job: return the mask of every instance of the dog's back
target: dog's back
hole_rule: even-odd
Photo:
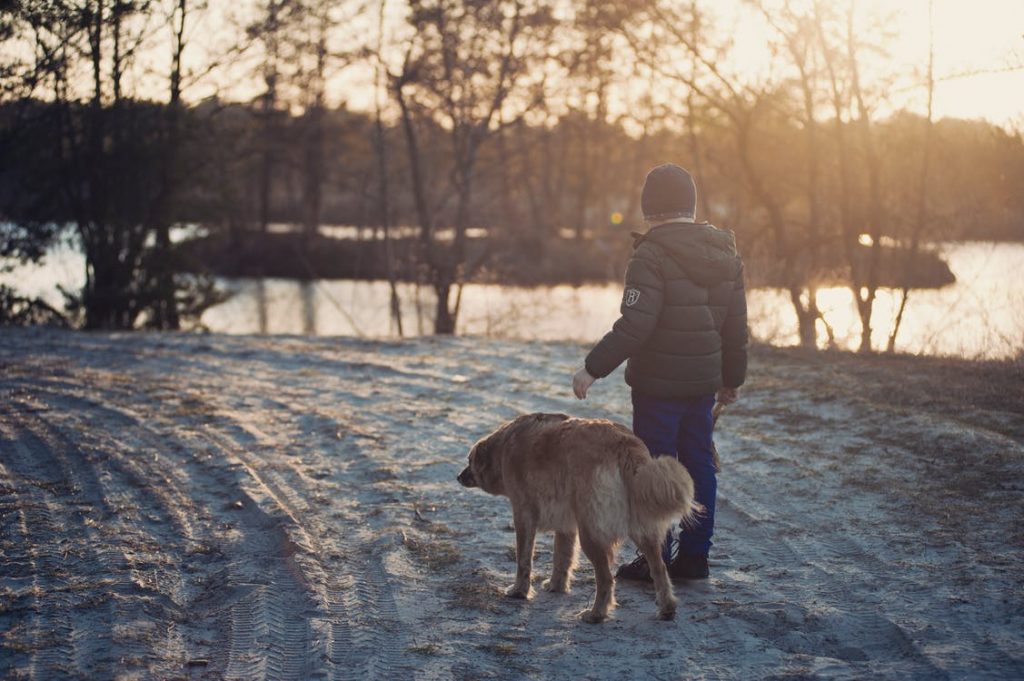
[[[694,490],[692,478],[681,464],[669,457],[652,458],[643,442],[623,426],[604,420],[571,419],[560,426],[572,432],[570,437],[563,438],[568,456],[576,462],[573,478],[578,523],[608,543],[613,543],[626,536],[639,543],[643,537],[662,537],[674,519],[691,516],[694,506]]]
[[[506,491],[512,501],[534,505],[539,511],[541,528],[570,532],[577,526],[602,543],[612,544],[627,536],[638,542],[641,537],[663,536],[672,519],[689,516],[693,511],[693,482],[684,467],[668,456],[652,459],[643,442],[623,426],[605,420],[570,418],[559,415],[538,414],[525,417],[517,429],[523,446],[508,449],[504,464]]]

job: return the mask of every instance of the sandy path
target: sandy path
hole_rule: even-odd
[[[720,519],[710,582],[678,586],[681,612],[676,623],[656,623],[651,589],[620,584],[617,617],[602,627],[580,625],[573,617],[593,594],[592,574],[585,560],[569,597],[541,593],[529,604],[505,601],[496,594],[513,576],[511,520],[506,501],[459,488],[454,480],[471,442],[504,419],[533,410],[628,419],[628,395],[618,376],[598,384],[586,405],[571,400],[565,383],[582,351],[574,345],[456,339],[382,343],[327,339],[80,334],[0,330],[0,677],[11,678],[391,679],[396,678],[1024,678],[1024,503],[1024,447],[1018,439],[969,416],[904,409],[867,396],[847,375],[816,372],[777,352],[756,354],[746,399],[723,418],[718,438],[726,468],[720,483]],[[551,541],[538,543],[538,577],[548,570]]]

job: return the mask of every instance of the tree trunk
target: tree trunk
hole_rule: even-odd
[[[180,330],[180,320],[177,308],[176,291],[174,280],[174,269],[172,251],[168,225],[165,220],[161,220],[157,228],[156,250],[157,286],[154,314],[154,327],[165,330]]]
[[[471,138],[466,144],[465,156],[456,158],[456,189],[458,196],[454,228],[455,234],[451,254],[431,259],[430,264],[434,270],[435,290],[438,296],[438,306],[435,321],[435,333],[439,335],[450,335],[455,333],[458,313],[458,306],[453,307],[449,305],[450,288],[459,280],[459,269],[466,260],[466,230],[468,225],[469,207],[471,195],[473,166],[475,162],[475,141]],[[468,135],[473,136],[472,130]]]
[[[863,353],[870,353],[872,350],[871,337],[872,333],[871,316],[873,305],[873,299],[867,299],[858,306],[858,310],[861,321],[861,337],[858,352]]]
[[[261,115],[263,119],[262,132],[262,155],[259,179],[259,218],[261,230],[267,232],[269,227],[272,197],[272,177],[275,149],[278,65],[279,50],[278,37],[278,0],[269,0],[267,7],[267,29],[263,39],[266,49],[264,72],[265,91],[262,97]]]
[[[802,300],[803,287],[792,287],[790,291],[790,298],[797,315],[798,327],[798,334],[801,347],[813,349],[817,349],[817,330],[816,325],[819,314],[814,298],[816,292],[810,291],[808,302],[804,304]]]
[[[302,306],[302,331],[304,335],[316,335],[317,324],[316,319],[315,293],[314,284],[311,280],[305,280],[300,285],[300,295]]]
[[[303,202],[304,208],[303,225],[306,238],[311,238],[317,235],[320,226],[324,167],[324,158],[323,143],[324,93],[328,55],[327,44],[327,34],[329,27],[327,9],[320,7],[317,19],[316,64],[310,86],[312,98],[312,105],[306,109],[304,138],[305,148],[305,159],[303,193]]]
[[[449,300],[452,282],[450,278],[446,276],[435,282],[434,287],[437,298],[435,317],[435,326],[434,331],[436,335],[455,335],[456,320],[449,307]]]
[[[588,115],[580,124],[583,128],[578,136],[582,161],[579,168],[577,206],[576,216],[575,237],[577,241],[582,241],[584,237],[590,199],[592,179],[591,146],[589,142],[590,136],[588,129],[591,122]]]
[[[273,159],[272,144],[272,126],[270,122],[272,115],[266,112],[265,107],[264,120],[262,158],[259,179],[259,219],[261,232],[269,232],[272,184],[271,177]]]
[[[694,88],[688,88],[686,100],[686,116],[688,139],[697,182],[697,194],[703,220],[713,222],[709,192],[709,188],[704,181],[705,177],[702,166],[701,151],[696,130],[696,122],[694,98]],[[695,47],[698,42],[698,34],[700,25],[698,8],[696,0],[690,6],[691,30],[690,39]],[[696,52],[691,52],[690,68],[692,74],[697,72],[698,62]]]
[[[319,230],[322,199],[323,169],[323,115],[321,103],[317,103],[306,112],[305,131],[305,155],[303,191],[303,230],[306,238],[311,239],[316,236]]]
[[[904,286],[901,291],[901,296],[900,303],[897,314],[895,318],[892,331],[888,339],[887,348],[887,353],[891,354],[895,352],[896,341],[898,333],[901,327],[902,321],[909,295],[909,286]]]

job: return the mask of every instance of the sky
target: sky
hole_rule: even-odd
[[[982,118],[1024,131],[1024,0],[931,0],[934,16],[935,73],[937,80],[934,107],[936,117]],[[896,36],[887,43],[889,54],[869,68],[864,79],[886,84],[890,107],[924,112],[925,90],[923,86],[929,46],[929,0],[858,0],[858,12],[863,16],[886,16],[885,29]],[[700,6],[718,15],[718,24],[735,36],[735,48],[730,54],[730,71],[740,77],[756,77],[770,60],[767,46],[774,34],[743,0],[705,0]],[[238,40],[247,4],[229,0],[208,0],[209,8],[191,28],[192,41],[187,57],[194,71]],[[259,93],[262,84],[254,77],[259,56],[254,52],[248,60],[199,80],[185,94],[193,102],[215,94],[225,99],[251,99]],[[328,103],[366,110],[374,106],[373,77],[371,69],[356,66],[342,70],[328,81]],[[162,75],[168,71],[161,61],[169,50],[154,48],[148,57],[140,59],[139,90],[158,98],[167,88]],[[338,35],[339,44],[376,32],[376,10],[357,21],[344,21]],[[405,0],[385,0],[386,32],[393,36],[402,28]],[[360,2],[336,3],[337,11],[345,14]]]
[[[1000,124],[1024,125],[1024,0],[934,0],[935,75],[937,79],[934,107],[937,117],[984,118]],[[871,0],[863,3],[879,11],[896,11],[894,28],[898,31],[898,39],[892,43],[892,65],[898,69],[910,71],[915,67],[923,74],[928,59],[928,0]],[[925,91],[922,86],[908,93],[912,107],[923,112]],[[1000,71],[960,78],[954,76],[981,71]],[[1004,70],[1016,66],[1014,71]]]
[[[936,117],[981,118],[1024,130],[1024,0],[932,0],[936,85],[933,105]],[[925,77],[929,50],[929,0],[858,0],[857,13],[866,22],[882,16],[885,28],[894,38],[885,42],[889,54],[876,59],[873,73],[866,73],[866,80],[880,83],[896,79],[888,93],[894,108],[907,108],[923,113],[926,109]],[[771,60],[768,45],[776,36],[760,16],[741,0],[718,0],[702,4],[718,15],[718,25],[732,34],[735,43],[730,55],[729,72],[749,77],[763,72]]]

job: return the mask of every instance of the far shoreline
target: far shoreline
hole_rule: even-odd
[[[246,231],[234,235],[201,236],[177,242],[181,271],[227,278],[273,278],[297,281],[330,280],[387,281],[392,277],[400,283],[415,283],[423,278],[418,255],[419,239],[408,236],[360,239],[278,230],[266,232]],[[624,229],[583,240],[561,237],[514,243],[477,236],[467,237],[466,283],[527,287],[619,283],[631,250],[629,230]],[[878,286],[892,288],[933,289],[956,283],[956,278],[935,245],[923,245],[915,251],[883,243]],[[789,284],[789,275],[771,254],[745,254],[748,287],[782,287]],[[822,287],[849,285],[844,274],[847,265],[837,250],[823,253],[817,284]],[[870,248],[860,245],[855,259],[868,259]]]

